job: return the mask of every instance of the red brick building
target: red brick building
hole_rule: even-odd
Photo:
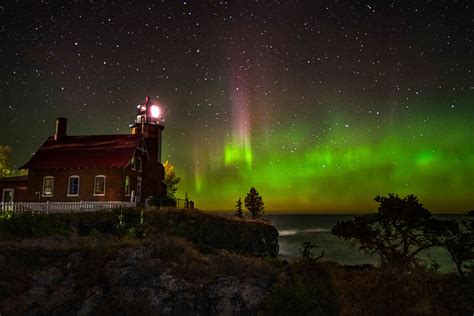
[[[19,169],[28,169],[28,176],[4,178],[0,180],[0,190],[2,194],[2,202],[18,201],[39,202],[120,201],[130,201],[143,202],[146,197],[166,197],[166,186],[163,181],[164,177],[164,168],[161,162],[161,152],[162,132],[164,128],[160,109],[147,97],[145,102],[138,106],[136,121],[131,126],[131,134],[113,135],[67,136],[67,118],[57,118],[55,134],[47,139],[30,160]]]

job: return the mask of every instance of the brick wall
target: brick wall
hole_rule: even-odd
[[[162,181],[164,177],[164,169],[162,165],[154,162],[149,162],[145,157],[142,161],[142,172],[135,170],[130,166],[123,169],[115,168],[99,169],[95,168],[87,169],[36,170],[29,170],[28,191],[26,195],[20,199],[15,198],[16,201],[39,201],[43,202],[48,201],[72,202],[81,201],[129,201],[131,196],[125,194],[125,176],[130,177],[130,191],[137,191],[137,180],[138,176],[142,177],[142,200],[150,196],[155,196],[166,197],[166,187]],[[97,175],[106,175],[105,196],[94,196],[94,182]],[[53,196],[42,196],[43,184],[43,177],[50,176],[54,177],[54,189]],[[79,196],[68,196],[69,182],[69,176],[79,176]]]
[[[6,189],[13,189],[14,191],[14,195],[13,197],[14,201],[25,201],[27,198],[27,180],[23,181],[0,181],[0,202],[2,202],[3,194],[3,190]]]
[[[122,193],[124,185],[122,182],[122,174],[121,169],[111,169],[73,169],[51,170],[30,170],[28,180],[28,194],[27,199],[30,201],[39,201],[43,202],[48,201],[74,202],[79,201],[118,201],[122,200]],[[93,192],[95,177],[98,175],[106,175],[105,196],[94,196]],[[43,182],[43,177],[50,176],[54,177],[54,191],[52,196],[42,196]],[[79,176],[79,196],[68,196],[69,180],[69,176]]]

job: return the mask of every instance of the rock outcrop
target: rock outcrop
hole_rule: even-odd
[[[260,277],[239,272],[239,257],[243,260],[261,260],[234,255],[233,259],[234,268],[220,266],[219,257],[230,255],[226,251],[221,254],[202,255],[181,239],[166,237],[166,247],[162,240],[134,241],[132,245],[122,244],[103,249],[94,247],[87,249],[56,252],[49,249],[39,249],[35,246],[33,255],[25,262],[23,257],[29,249],[23,249],[20,254],[16,248],[3,249],[2,266],[0,276],[0,290],[2,297],[0,304],[0,311],[8,315],[13,314],[35,315],[40,314],[76,314],[80,315],[101,314],[119,314],[206,315],[210,314],[229,315],[241,314],[249,315],[257,313],[273,284],[271,273],[255,271]],[[232,262],[228,258],[221,263],[226,264]],[[12,270],[22,273],[7,273]],[[259,269],[260,262],[254,268]],[[32,265],[28,260],[35,261]]]
[[[262,257],[275,257],[278,253],[278,232],[274,227],[264,222],[239,220],[205,213],[173,210],[157,211],[124,210],[124,211],[87,214],[63,214],[52,216],[37,216],[31,221],[33,215],[16,218],[16,225],[22,228],[28,238],[16,235],[14,229],[8,232],[12,238],[0,242],[0,314],[42,315],[47,314],[136,314],[209,315],[256,314],[273,286],[277,274],[268,259]],[[42,232],[42,237],[33,237],[32,232]]]

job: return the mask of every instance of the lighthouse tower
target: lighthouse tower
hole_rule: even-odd
[[[135,121],[131,126],[132,130],[132,134],[143,134],[151,160],[161,163],[162,136],[162,132],[164,128],[163,122],[164,122],[163,114],[161,108],[146,95],[145,102],[137,106],[137,113]]]

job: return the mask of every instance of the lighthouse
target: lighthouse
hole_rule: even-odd
[[[150,97],[146,95],[145,102],[137,106],[137,112],[135,122],[131,126],[133,135],[142,134],[143,136],[151,159],[161,164],[162,136],[162,132],[164,129],[164,121],[162,108],[157,103],[152,101]]]

